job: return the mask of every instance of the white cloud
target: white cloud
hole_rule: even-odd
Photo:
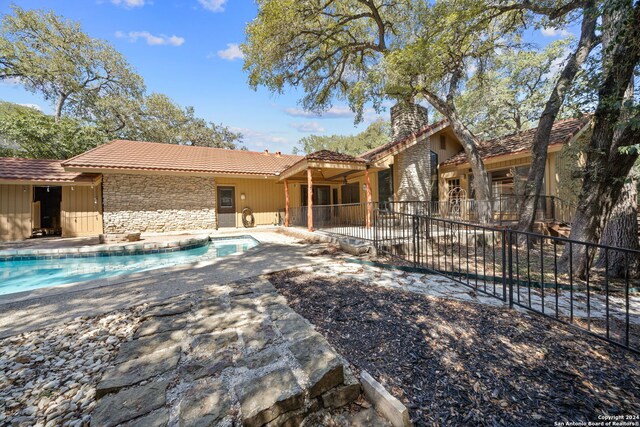
[[[243,59],[244,55],[240,48],[238,44],[232,43],[228,43],[226,49],[217,51],[217,56],[221,58],[229,61],[233,61],[237,59]]]
[[[224,11],[224,7],[227,1],[228,0],[198,0],[201,6],[207,10],[214,12],[222,12]]]
[[[550,37],[554,37],[558,36],[567,37],[572,35],[572,33],[563,28],[559,29],[550,27],[545,27],[541,29],[541,33],[545,36]]]
[[[122,6],[128,8],[132,8],[141,7],[145,5],[146,1],[144,0],[111,0],[111,3],[117,6]]]
[[[332,106],[326,111],[319,113],[307,111],[299,108],[285,108],[284,111],[287,115],[294,117],[298,117],[312,119],[340,119],[349,118],[353,119],[355,115],[348,106]],[[364,123],[371,123],[381,118],[388,118],[388,115],[383,114],[379,114],[372,108],[368,108],[363,111],[363,116],[362,118]]]
[[[0,79],[0,84],[3,85],[10,86],[14,86],[21,85],[22,83],[21,79],[18,77],[8,77],[10,78]]]
[[[26,107],[28,107],[39,111],[43,111],[43,109],[37,104],[27,103],[23,103],[21,104],[17,104]]]
[[[289,126],[295,129],[299,132],[308,133],[321,133],[325,132],[325,128],[321,126],[318,122],[303,122],[301,123],[290,123]]]
[[[181,46],[185,41],[184,37],[179,37],[174,35],[170,36],[167,36],[163,34],[158,35],[154,35],[147,31],[136,31],[125,33],[121,31],[116,31],[115,36],[118,38],[127,38],[131,42],[135,42],[139,39],[145,40],[148,45],[162,45]]]
[[[313,112],[304,110],[299,108],[285,108],[285,113],[293,117],[318,118],[316,119],[339,118],[347,118],[354,117],[355,114],[352,112],[348,106],[332,106],[327,110],[320,113]]]
[[[288,152],[293,148],[293,145],[288,138],[284,137],[282,132],[265,132],[243,127],[233,127],[229,128],[234,132],[241,133],[243,137],[243,143],[250,149],[260,151],[266,148],[273,152],[277,151]]]

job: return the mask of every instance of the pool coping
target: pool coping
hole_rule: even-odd
[[[96,279],[87,281],[75,282],[60,285],[48,286],[25,291],[0,295],[0,306],[35,299],[75,292],[111,286],[121,283],[126,283],[152,277],[157,277],[172,273],[210,266],[230,257],[253,253],[258,253],[267,249],[263,242],[251,235],[235,235],[231,236],[217,236],[215,237],[207,236],[206,241],[221,241],[242,238],[250,238],[259,243],[256,246],[240,252],[236,252],[223,257],[218,257],[207,260],[185,263],[177,265],[146,270],[133,273],[117,275],[102,279]]]
[[[43,260],[77,258],[113,256],[135,255],[153,253],[161,253],[172,252],[191,249],[203,246],[211,241],[220,239],[207,235],[200,237],[192,237],[184,239],[166,241],[150,242],[140,242],[121,244],[107,244],[91,246],[84,246],[68,248],[50,249],[28,249],[0,250],[0,262],[22,260]]]

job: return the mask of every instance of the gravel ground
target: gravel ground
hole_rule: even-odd
[[[380,287],[349,278],[328,278],[298,271],[271,274],[270,280],[287,299],[292,308],[315,324],[333,346],[354,365],[356,371],[367,370],[407,406],[415,425],[551,425],[561,421],[579,422],[598,421],[598,415],[640,415],[640,356],[608,344],[554,321],[504,308],[421,295],[410,292]]]
[[[0,340],[0,426],[87,426],[90,422],[90,413],[95,405],[95,386],[115,356],[122,342],[131,338],[140,318],[137,314],[144,305],[132,310],[124,310],[100,316],[79,318],[63,325],[26,333]]]

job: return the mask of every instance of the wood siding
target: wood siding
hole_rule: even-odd
[[[441,163],[459,153],[463,151],[463,147],[451,133],[447,130],[443,130],[431,136],[430,137],[430,144],[431,150],[438,155],[438,163]],[[444,135],[446,139],[445,149],[442,149],[440,145],[440,135]]]
[[[6,185],[2,184],[0,187],[0,241],[4,241],[21,240],[30,237],[32,232],[31,213],[32,189],[31,185]]]
[[[445,166],[440,168],[439,175],[439,200],[447,200],[447,179],[459,179],[461,187],[467,191],[467,198],[471,193],[469,178],[471,173],[469,164],[455,166]],[[545,181],[543,191],[544,195],[551,196],[558,196],[559,177],[556,163],[559,156],[557,152],[549,152],[545,167]],[[488,172],[501,170],[530,165],[530,156],[528,152],[521,157],[502,161],[485,163]]]
[[[61,224],[62,226],[62,237],[74,237],[96,235],[103,233],[103,224],[102,201],[101,187],[99,185],[94,187],[84,186],[66,186],[62,188]]]
[[[282,183],[274,180],[261,178],[257,179],[235,178],[215,178],[216,186],[235,186],[236,210],[236,227],[243,227],[242,222],[242,210],[247,207],[252,209],[255,220],[255,225],[270,225],[277,224],[278,218],[277,213],[279,209],[284,209],[285,203],[284,187]],[[245,195],[245,199],[240,198],[243,193]]]

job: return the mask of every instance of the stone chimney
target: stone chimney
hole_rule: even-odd
[[[415,103],[404,101],[400,101],[391,108],[391,121],[393,142],[404,138],[418,131],[428,125],[428,113],[427,109]]]

